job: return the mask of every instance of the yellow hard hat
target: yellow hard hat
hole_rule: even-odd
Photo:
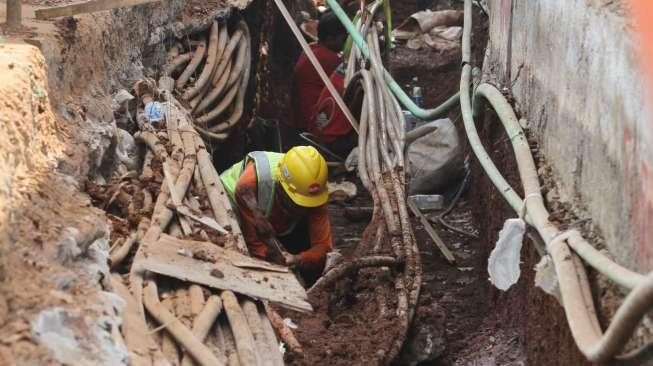
[[[304,207],[315,207],[320,206],[326,203],[328,199],[327,179],[328,173],[328,168],[325,159],[314,147],[308,146],[297,146],[292,148],[285,154],[280,163],[278,169],[278,174],[279,180],[284,190],[295,204]]]

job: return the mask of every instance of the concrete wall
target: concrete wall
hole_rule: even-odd
[[[596,0],[489,0],[490,20],[489,51],[484,70],[495,77],[494,83],[511,90],[515,98],[518,114],[526,119],[556,177],[562,199],[576,203],[576,207],[582,207],[602,232],[608,249],[619,262],[631,268],[646,271],[653,269],[653,140],[651,96],[639,66],[637,43],[627,16],[619,7],[619,2]]]

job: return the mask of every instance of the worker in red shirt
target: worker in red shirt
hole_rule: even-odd
[[[314,147],[297,145],[284,154],[272,152],[257,151],[249,153],[243,161],[235,164],[219,176],[241,220],[241,226],[249,251],[253,256],[297,268],[307,285],[312,284],[321,274],[325,265],[326,255],[333,247],[327,207],[328,191],[326,186],[328,171],[326,161]]]
[[[346,157],[349,153],[358,144],[358,136],[347,119],[344,113],[336,103],[329,90],[325,87],[322,91],[316,104],[311,118],[309,119],[308,130],[312,135],[316,136],[320,143],[339,156]],[[329,78],[340,95],[342,96],[344,92],[344,88],[345,66],[342,62]]]
[[[291,127],[301,131],[306,131],[307,123],[313,112],[316,103],[325,85],[320,78],[317,71],[311,63],[305,53],[302,52],[294,68],[292,96],[293,110],[293,121]],[[346,30],[332,11],[322,15],[319,21],[317,30],[318,42],[310,45],[311,49],[328,76],[331,74],[341,62],[340,53],[348,36]]]

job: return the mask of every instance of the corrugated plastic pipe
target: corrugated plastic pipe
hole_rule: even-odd
[[[448,110],[457,105],[459,98],[458,93],[454,95],[437,107],[432,109],[424,109],[417,106],[392,77],[382,65],[376,65],[383,70],[385,81],[393,93],[405,108],[409,110],[413,115],[421,119],[426,120],[435,119],[444,115]],[[374,63],[376,61],[370,59],[370,50],[365,41],[352,22],[336,0],[327,0],[327,4],[345,27],[352,39],[366,59]]]
[[[462,70],[460,90],[462,115],[470,144],[481,165],[493,182],[516,211],[521,212],[525,203],[528,216],[527,221],[535,227],[546,243],[547,250],[553,259],[567,320],[576,344],[584,355],[592,362],[605,362],[614,358],[623,359],[634,357],[637,352],[624,356],[616,356],[633,333],[637,325],[653,304],[653,273],[644,277],[622,268],[614,263],[609,273],[623,285],[635,286],[618,310],[607,330],[603,334],[598,322],[585,270],[581,262],[570,249],[567,243],[577,247],[596,265],[603,260],[590,251],[586,251],[588,245],[577,232],[562,232],[548,220],[549,214],[543,204],[537,172],[528,144],[510,105],[496,88],[488,84],[481,84],[474,93],[475,106],[478,111],[482,97],[491,104],[505,128],[511,141],[527,199],[523,202],[501,175],[489,157],[481,144],[474,123],[470,91],[472,69],[470,64],[471,46],[471,0],[465,0],[465,15],[463,35]]]

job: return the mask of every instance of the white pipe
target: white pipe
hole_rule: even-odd
[[[617,312],[606,332],[602,334],[596,316],[584,267],[565,242],[573,241],[586,255],[588,252],[595,264],[600,263],[600,259],[592,254],[574,232],[560,234],[560,230],[548,220],[549,214],[543,204],[537,172],[529,147],[512,109],[501,93],[494,87],[488,84],[481,84],[475,91],[475,107],[478,107],[478,98],[483,97],[490,103],[499,116],[511,140],[526,197],[533,197],[525,202],[530,221],[547,244],[547,250],[553,259],[562,297],[562,302],[572,334],[580,350],[592,362],[604,362],[613,358],[622,348],[634,331],[638,323],[653,304],[653,274],[648,275],[628,296]],[[468,137],[478,139],[471,111],[470,92],[471,66],[469,65],[471,16],[471,0],[465,0],[465,25],[463,45],[463,70],[461,80],[461,104]],[[631,276],[630,280],[620,281],[626,283],[633,282],[632,274],[614,264],[610,270]],[[483,160],[483,167],[493,173],[499,173],[491,160]],[[478,157],[478,151],[483,147],[473,146]],[[502,178],[494,177],[496,181],[506,181]]]

